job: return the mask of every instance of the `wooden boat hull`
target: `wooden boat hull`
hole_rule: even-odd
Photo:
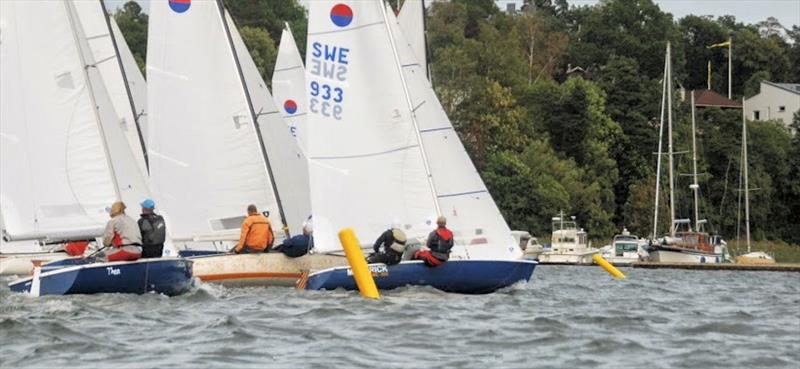
[[[487,294],[519,282],[528,282],[538,262],[526,260],[451,260],[438,267],[432,268],[427,266],[421,261],[413,261],[404,261],[397,265],[373,264],[369,265],[378,288],[384,290],[388,290],[405,286],[430,286],[446,292],[469,294]],[[310,275],[306,284],[306,289],[313,290],[330,290],[341,288],[348,290],[353,290],[357,289],[350,267],[338,267],[317,272]]]
[[[70,257],[66,252],[42,252],[40,253],[24,253],[0,254],[0,275],[30,275],[33,271],[34,261],[39,261],[46,262],[65,259]]]
[[[180,258],[160,258],[158,259],[142,259],[137,261],[125,262],[94,263],[65,267],[41,273],[39,277],[39,295],[95,294],[100,293],[126,293],[141,294],[149,292],[154,292],[172,296],[187,292],[192,284],[192,260]],[[12,291],[21,293],[30,292],[34,283],[34,277],[27,277],[10,283],[9,287]]]
[[[281,253],[273,253],[249,254],[227,254],[192,257],[194,276],[205,282],[216,283],[234,287],[241,286],[277,286],[294,287],[297,282],[306,273],[334,267],[348,265],[345,256],[322,254],[310,254],[295,258],[288,257]]]

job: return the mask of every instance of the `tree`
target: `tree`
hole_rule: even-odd
[[[140,69],[145,73],[145,65],[147,48],[148,18],[147,14],[143,12],[141,6],[135,1],[131,0],[124,4],[114,15],[115,20],[124,36],[125,40],[133,55]]]
[[[274,42],[266,30],[260,28],[249,26],[245,26],[240,28],[240,34],[252,57],[262,77],[271,89],[271,76],[274,69],[275,62],[277,55],[277,51]]]

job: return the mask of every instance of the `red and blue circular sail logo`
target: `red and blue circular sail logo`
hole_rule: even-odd
[[[349,25],[353,19],[353,11],[348,5],[340,3],[336,5],[331,9],[330,13],[331,21],[336,25],[340,27],[345,27]]]
[[[169,0],[168,2],[170,7],[174,12],[178,13],[182,13],[186,11],[190,8],[191,4],[191,0]]]
[[[297,105],[295,101],[290,99],[289,99],[285,101],[283,106],[285,111],[289,114],[294,114],[297,110]]]

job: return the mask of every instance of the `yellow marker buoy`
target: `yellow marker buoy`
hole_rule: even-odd
[[[607,261],[599,254],[594,254],[592,258],[594,262],[600,266],[615,278],[620,279],[627,278],[622,272]]]
[[[354,278],[362,296],[379,300],[380,296],[371,272],[369,269],[357,238],[352,228],[345,228],[340,231],[338,235],[348,261],[353,273]]]

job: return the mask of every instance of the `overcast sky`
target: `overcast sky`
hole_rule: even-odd
[[[676,19],[690,14],[719,16],[724,15],[734,15],[738,21],[746,23],[757,23],[771,16],[777,18],[783,26],[789,28],[793,25],[800,25],[800,0],[655,0],[662,10],[672,13]],[[567,0],[572,5],[596,4],[600,0]],[[111,9],[123,5],[128,0],[105,0]],[[145,9],[149,8],[149,0],[137,0]]]

